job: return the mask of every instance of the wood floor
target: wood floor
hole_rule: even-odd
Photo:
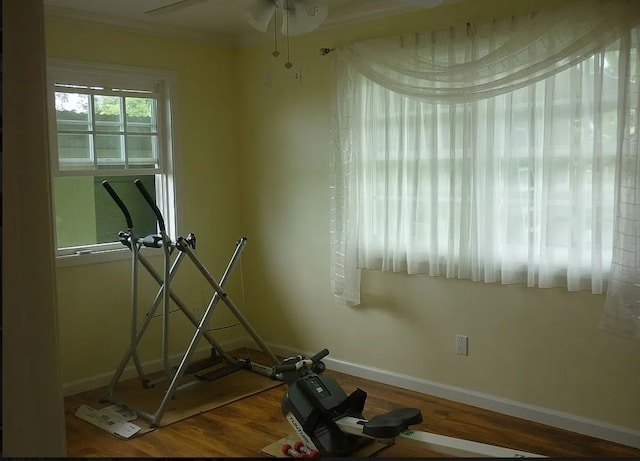
[[[294,432],[280,413],[280,401],[286,389],[285,384],[128,440],[118,438],[76,417],[74,413],[81,404],[96,404],[89,401],[89,392],[65,398],[68,457],[137,457],[164,458],[173,457],[208,458],[261,457],[260,449]],[[368,393],[364,415],[368,418],[401,407],[415,407],[421,409],[424,421],[413,429],[536,453],[550,457],[627,457],[640,458],[640,450],[622,445],[519,419],[497,413],[335,372],[326,371],[349,393],[359,387]],[[443,455],[414,447],[397,437],[396,443],[377,453],[375,457],[443,457]]]

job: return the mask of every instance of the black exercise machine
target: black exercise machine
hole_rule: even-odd
[[[536,454],[419,431],[409,430],[409,426],[423,422],[421,410],[414,408],[401,408],[374,417],[368,420],[362,416],[367,395],[365,391],[357,389],[348,396],[333,378],[322,374],[326,367],[321,360],[330,353],[326,348],[311,357],[295,356],[283,360],[282,364],[273,367],[273,374],[281,374],[288,386],[281,403],[281,412],[291,425],[301,440],[300,446],[307,452],[332,457],[350,455],[376,440],[386,444],[393,444],[396,437],[402,437],[418,444],[428,450],[454,456],[473,457],[543,457]],[[286,444],[286,454],[296,457],[296,451]],[[304,453],[298,451],[299,457],[304,457]]]

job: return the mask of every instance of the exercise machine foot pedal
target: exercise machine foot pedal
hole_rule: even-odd
[[[189,364],[185,369],[185,374],[193,374],[219,364],[224,360],[213,348],[211,351],[211,356],[205,359],[195,362]]]
[[[363,434],[376,438],[391,438],[397,436],[411,425],[420,424],[423,420],[422,415],[420,410],[415,408],[400,408],[384,414],[378,415],[363,424]]]
[[[230,364],[222,368],[216,369],[204,374],[196,374],[195,377],[201,380],[206,381],[213,381],[236,372],[242,369],[250,369],[250,361],[241,361]]]

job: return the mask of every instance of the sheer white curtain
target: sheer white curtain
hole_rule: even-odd
[[[625,74],[635,77],[634,79],[624,78],[619,104],[618,125],[617,164],[615,222],[613,241],[613,258],[610,277],[605,304],[605,312],[600,326],[625,338],[640,339],[640,149],[638,145],[638,133],[640,129],[640,80],[638,76],[638,67],[640,63],[640,31],[636,28],[632,34],[623,38],[620,55],[619,66]]]
[[[349,44],[337,48],[337,84],[335,140],[332,161],[332,207],[331,211],[332,287],[337,298],[346,303],[359,304],[360,268],[402,271],[506,283],[521,282],[540,287],[565,286],[570,290],[589,289],[596,294],[602,292],[610,269],[613,228],[619,234],[619,212],[614,221],[614,191],[621,182],[620,158],[637,159],[634,99],[638,97],[637,41],[634,28],[640,21],[640,2],[586,0],[579,4],[524,16],[456,26],[442,30]],[[627,206],[636,216],[637,204]]]

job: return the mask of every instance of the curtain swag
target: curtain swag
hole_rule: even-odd
[[[640,22],[640,2],[632,0],[586,0],[556,9],[547,10],[520,17],[499,19],[470,27],[467,23],[437,31],[414,33],[391,38],[384,38],[346,44],[336,48],[337,56],[356,71],[385,88],[410,97],[437,103],[460,103],[489,98],[525,87],[558,73],[582,61],[621,37]],[[482,55],[468,56],[480,48],[476,42],[500,40],[498,44],[492,43],[493,50]],[[446,49],[449,59],[445,61],[436,60],[433,56],[442,56],[438,49]]]

